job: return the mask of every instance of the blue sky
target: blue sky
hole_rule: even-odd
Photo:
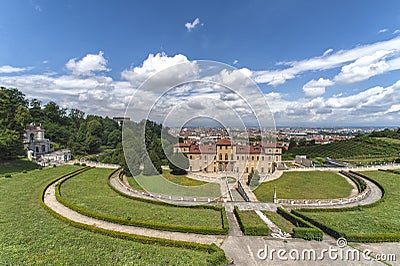
[[[315,126],[399,126],[400,96],[400,1],[139,1],[76,1],[2,0],[0,4],[1,13],[0,20],[0,86],[20,88],[29,98],[36,97],[45,103],[52,99],[64,107],[81,109],[86,112],[112,116],[121,115],[141,81],[170,65],[187,61],[212,60],[226,63],[245,70],[246,74],[255,80],[265,95],[278,125]]]

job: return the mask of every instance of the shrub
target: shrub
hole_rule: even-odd
[[[301,238],[307,240],[313,240],[322,241],[323,236],[323,232],[320,230],[316,228],[301,227],[297,227],[293,229],[293,236],[296,238]]]
[[[11,174],[7,174],[6,173],[5,178],[11,178],[13,176]]]
[[[297,227],[293,229],[294,234],[292,235],[296,238],[301,238],[307,240],[314,240],[321,241],[323,237],[323,232],[318,228],[308,221],[304,219],[293,210],[292,209],[292,213],[290,213],[282,208],[278,207],[277,213],[284,217],[284,218],[288,220],[293,224],[297,226]]]
[[[82,165],[78,162],[75,162],[73,165],[78,166]]]
[[[82,163],[81,166],[86,166],[86,163]]]
[[[234,209],[234,213],[238,221],[240,227],[242,231],[245,235],[258,236],[265,236],[269,235],[270,232],[269,227],[260,220],[260,225],[250,224],[246,220],[242,215],[237,206],[235,206]]]
[[[57,165],[55,164],[53,164],[53,167],[57,167]]]

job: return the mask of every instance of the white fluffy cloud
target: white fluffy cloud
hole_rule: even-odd
[[[4,74],[15,73],[22,72],[32,69],[29,67],[15,67],[8,65],[2,65],[4,66],[0,66],[0,73],[6,73]]]
[[[331,80],[327,79],[319,78],[321,79],[315,80],[314,79],[305,84],[302,89],[305,94],[305,97],[308,98],[312,98],[322,96],[324,93],[325,95],[325,89],[327,86],[331,86],[334,84]]]
[[[191,23],[189,22],[185,23],[185,26],[188,32],[189,32],[193,31],[191,30],[198,26],[203,24],[200,24],[200,20],[199,18],[195,18],[193,22]]]
[[[280,70],[270,70],[254,71],[252,76],[257,83],[266,83],[273,86],[283,84],[288,80],[296,78],[297,75],[309,71],[318,71],[336,68],[346,63],[354,62],[361,58],[371,56],[380,51],[386,52],[391,51],[398,59],[400,51],[400,36],[392,39],[367,45],[359,46],[353,49],[347,50],[342,50],[335,53],[327,54],[328,49],[324,54],[324,56],[316,57],[300,61],[289,62],[284,64],[290,67]],[[374,66],[369,69],[374,71]],[[390,72],[390,69],[386,70]]]
[[[103,56],[104,53],[101,51],[97,54],[88,54],[81,59],[82,60],[77,60],[77,58],[70,59],[66,64],[66,68],[71,71],[74,75],[92,75],[95,73],[93,72],[102,71],[110,71],[110,70],[107,66],[107,61]]]
[[[359,58],[352,63],[347,65],[343,66],[340,73],[335,77],[335,81],[346,83],[353,83],[368,79],[373,76],[381,74],[386,72],[390,69],[390,65],[386,62],[386,58],[392,55],[396,55],[396,51],[392,50],[379,50],[370,55],[367,55]]]
[[[197,75],[196,61],[189,61],[187,57],[181,54],[178,54],[170,57],[164,53],[158,53],[154,55],[149,53],[148,58],[139,66],[134,67],[128,70],[124,70],[121,75],[122,79],[129,81],[135,88],[139,87],[142,83],[155,74],[158,73],[157,78],[152,80],[152,84],[147,83],[148,87],[143,89],[150,89],[154,90],[175,85],[188,79],[192,76],[193,80]],[[177,67],[170,71],[162,71],[168,68],[179,64],[182,67]]]

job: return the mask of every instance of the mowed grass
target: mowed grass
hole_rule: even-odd
[[[207,265],[211,255],[204,251],[198,251],[180,248],[141,244],[131,241],[113,238],[99,234],[90,232],[73,227],[49,214],[39,203],[39,197],[42,189],[49,181],[79,167],[73,166],[62,166],[54,168],[49,168],[16,174],[9,178],[0,177],[0,265]]]
[[[170,195],[179,196],[202,197],[214,199],[220,196],[220,189],[219,184],[215,183],[209,183],[190,179],[185,176],[175,176],[165,172],[163,176],[157,175],[153,176],[149,176],[139,175],[134,178],[137,184],[144,189],[150,192],[163,194]]]
[[[275,212],[263,211],[264,215],[268,218],[284,232],[287,233],[292,233],[295,227],[291,222],[287,220],[277,213]]]
[[[282,199],[329,199],[347,197],[349,196],[353,187],[346,181],[346,179],[334,172],[320,171],[311,171],[309,172],[284,172],[280,178],[269,182],[265,182],[255,189],[254,192],[259,201],[272,202],[273,200],[274,187],[276,187],[277,194],[277,198]]]
[[[4,176],[6,174],[10,174],[24,171],[28,171],[33,170],[39,168],[39,165],[33,163],[27,159],[25,158],[17,158],[19,159],[9,160],[0,160],[0,176]]]
[[[384,187],[386,194],[384,201],[374,207],[366,208],[359,207],[359,210],[354,211],[336,212],[301,212],[306,216],[311,218],[325,225],[345,234],[354,233],[366,234],[371,233],[398,233],[400,226],[400,175],[381,171],[370,171],[361,173],[373,179]]]
[[[169,172],[171,171],[163,170],[163,172],[162,176],[166,178],[168,180],[174,183],[184,186],[199,186],[204,185],[209,183],[205,182],[189,178],[185,175],[174,175]]]
[[[168,180],[169,181],[182,186],[199,186],[207,184],[207,182],[205,182],[189,178],[187,176],[183,175],[175,175],[171,174],[169,170],[163,170],[162,176]],[[138,182],[137,182],[135,177],[127,177],[128,179],[129,185],[133,188],[140,189],[138,190],[143,190],[143,189]],[[138,178],[144,178],[144,176],[142,176]]]
[[[127,219],[128,217],[133,220],[154,221],[159,223],[192,226],[204,226],[209,227],[222,228],[221,214],[219,210],[196,208],[188,208],[169,205],[161,205],[123,197],[110,188],[108,184],[108,177],[113,170],[98,168],[94,168],[72,178],[63,183],[60,189],[62,197],[75,204],[86,209],[99,213],[110,215]]]

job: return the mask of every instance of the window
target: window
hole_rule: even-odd
[[[192,155],[190,155],[190,159],[192,159]]]
[[[242,156],[242,160],[244,160],[244,156]]]
[[[202,159],[202,155],[200,155],[200,161]]]
[[[257,156],[257,161],[259,161],[259,156]]]
[[[36,152],[39,152],[39,147],[36,147]]]
[[[222,160],[222,154],[220,152],[219,156],[219,160]]]
[[[254,172],[254,167],[251,167],[251,171]]]
[[[264,173],[264,167],[261,168],[261,173]]]
[[[248,167],[246,167],[246,173],[248,173]]]
[[[239,160],[239,156],[237,156],[237,160]]]
[[[264,156],[261,156],[262,161],[264,161]]]
[[[225,160],[228,160],[228,154],[225,154]]]
[[[252,160],[254,161],[254,156],[252,156],[251,159]]]
[[[234,155],[232,153],[231,155],[231,159],[233,162],[234,158]]]
[[[229,146],[225,146],[225,150],[227,150],[227,147]]]
[[[45,145],[42,145],[42,153],[46,152],[45,151]]]

